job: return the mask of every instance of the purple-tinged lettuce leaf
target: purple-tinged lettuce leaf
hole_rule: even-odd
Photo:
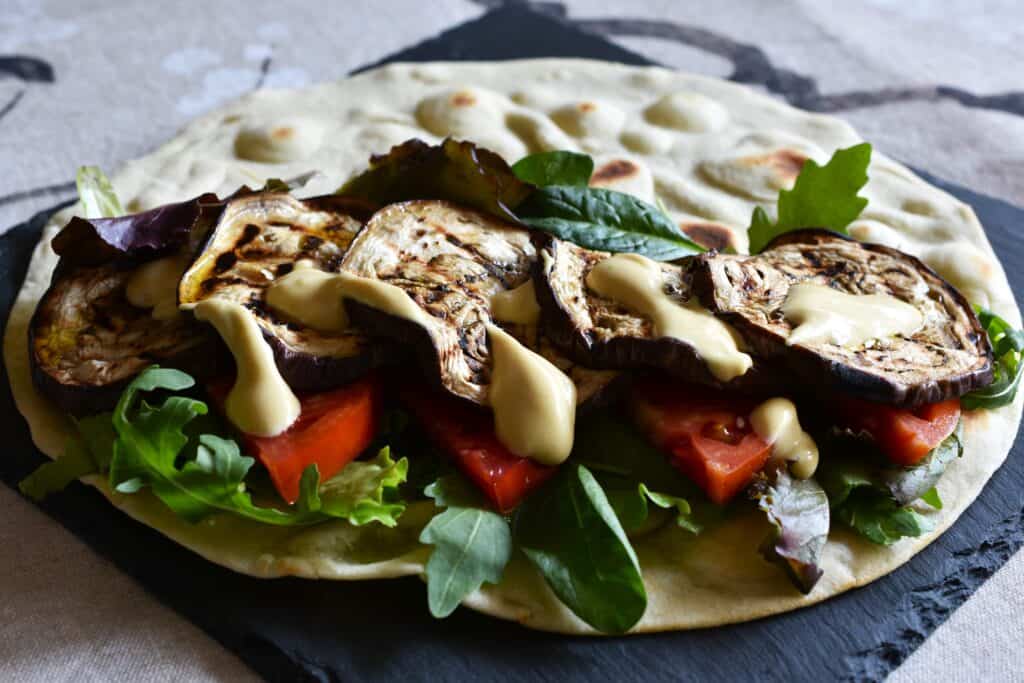
[[[819,563],[828,535],[830,520],[829,502],[825,492],[814,479],[794,479],[785,467],[778,467],[772,472],[761,473],[749,491],[774,528],[759,548],[765,559],[782,566],[798,588],[805,594],[810,592],[823,573]]]
[[[218,200],[214,194],[206,194],[183,202],[165,205],[143,212],[108,218],[89,218],[75,217],[53,238],[52,247],[66,265],[98,265],[120,257],[154,257],[174,250],[187,242],[193,227],[203,214],[204,208],[218,207]]]

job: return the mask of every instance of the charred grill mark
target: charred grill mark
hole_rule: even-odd
[[[317,250],[320,246],[324,244],[324,240],[318,236],[312,235],[306,235],[302,240],[300,244],[301,251],[308,252]]]
[[[226,252],[219,255],[216,260],[214,266],[214,271],[217,273],[221,273],[225,272],[234,266],[237,262],[238,258],[234,252]]]
[[[509,282],[507,276],[507,266],[490,261],[487,256],[481,253],[474,245],[464,242],[455,236],[447,232],[440,226],[435,224],[435,228],[444,235],[446,241],[456,247],[472,255],[479,264],[493,277],[497,278],[505,288],[511,288],[514,283]],[[459,217],[459,221],[466,222],[466,219]]]
[[[260,229],[257,225],[251,224],[247,224],[235,245],[235,249],[238,249],[252,242],[260,233]]]

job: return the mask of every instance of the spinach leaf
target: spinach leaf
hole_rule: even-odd
[[[594,160],[588,155],[565,151],[549,151],[535,154],[522,158],[512,166],[512,170],[519,179],[539,187],[558,185],[587,187],[594,170]]]
[[[702,252],[703,248],[685,236],[673,222],[656,207],[630,195],[605,189],[563,185],[553,185],[537,189],[517,210],[521,220],[532,228],[541,230],[588,248],[614,252],[637,253],[656,260],[667,261]]]
[[[555,479],[521,504],[513,519],[513,532],[516,542],[541,573],[556,595],[581,619],[599,631],[607,633],[624,633],[639,621],[646,609],[647,599],[637,557],[603,490],[591,473],[581,465],[566,465]]]
[[[76,185],[82,209],[83,218],[104,218],[120,216],[124,214],[124,210],[109,180],[98,166],[83,166],[78,169],[76,176]]]
[[[432,615],[439,618],[448,616],[470,594],[479,589],[485,581],[494,584],[498,583],[511,556],[512,538],[507,519],[489,509],[486,501],[457,475],[445,476],[426,488],[426,494],[434,499],[436,506],[448,508],[431,519],[420,535],[420,542],[435,546],[425,568],[428,586],[428,603]]]
[[[846,227],[860,215],[869,201],[857,194],[868,181],[867,171],[872,151],[870,143],[863,143],[836,151],[824,167],[812,160],[806,161],[792,189],[780,191],[778,201],[778,219],[773,225],[765,209],[755,207],[748,232],[749,254],[758,253],[774,238],[784,233],[804,228],[820,227],[847,234]]]
[[[992,409],[1011,404],[1014,400],[1024,372],[1024,363],[1021,356],[1024,351],[1024,331],[1014,328],[1003,319],[987,309],[975,307],[979,320],[986,331],[994,353],[994,377],[992,383],[985,387],[971,392],[961,398],[962,407],[969,410],[978,409]]]
[[[829,501],[824,490],[814,479],[796,479],[790,476],[786,467],[777,467],[773,472],[760,474],[749,491],[774,528],[762,544],[760,550],[765,559],[784,568],[797,587],[806,594],[810,592],[823,574],[819,564],[826,542],[830,524]]]
[[[953,433],[923,458],[917,465],[910,467],[887,467],[881,471],[881,480],[889,490],[897,504],[905,505],[922,498],[927,494],[934,491],[933,500],[939,503],[933,507],[941,508],[941,502],[934,488],[949,463],[963,454],[963,425],[960,421]]]
[[[339,195],[363,199],[380,205],[414,199],[446,199],[472,207],[506,220],[519,222],[513,211],[531,192],[532,186],[519,180],[505,161],[499,155],[469,143],[447,138],[439,145],[429,145],[421,140],[412,139],[392,148],[387,155],[371,157],[369,169],[350,180],[337,191]]]

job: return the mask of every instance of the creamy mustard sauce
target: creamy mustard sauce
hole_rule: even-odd
[[[792,472],[797,478],[806,479],[813,475],[818,465],[819,453],[815,442],[800,426],[795,406],[790,400],[783,398],[773,398],[756,407],[750,417],[752,427],[759,436],[772,445],[773,457],[788,461]]]
[[[342,300],[342,294],[337,274],[325,272],[315,268],[307,261],[298,261],[294,270],[273,282],[266,290],[266,303],[274,310],[288,319],[320,332],[331,333],[341,332],[350,326]]]
[[[917,308],[892,296],[880,294],[854,295],[839,291],[827,286],[805,283],[791,286],[781,309],[787,321],[795,326],[788,336],[787,345],[827,342],[848,348],[859,348],[869,341],[899,335],[911,335],[923,325],[923,316]]]
[[[143,264],[133,271],[126,282],[125,295],[130,304],[138,308],[151,309],[151,316],[158,320],[169,320],[179,315],[177,300],[177,291],[179,282],[187,264],[180,255],[174,255]]]
[[[494,319],[510,323],[529,325],[535,325],[539,319],[541,310],[536,300],[534,285],[532,279],[516,288],[499,292],[491,297],[491,314]]]
[[[280,375],[275,363],[272,350],[264,338],[252,313],[237,303],[215,299],[207,299],[194,305],[192,311],[198,320],[209,322],[217,330],[234,357],[237,368],[237,378],[225,402],[225,411],[231,422],[243,432],[257,436],[275,436],[283,432],[298,418],[301,409],[299,401]]]
[[[426,325],[428,316],[408,295],[405,290],[380,280],[358,276],[350,273],[328,273],[307,266],[299,267],[268,286],[266,298],[268,305],[283,316],[316,330],[327,332],[340,332],[348,327],[348,319],[342,302],[345,298],[353,300],[391,315]]]
[[[494,412],[497,437],[501,443],[517,454],[547,465],[558,465],[569,456],[573,445],[576,402],[576,387],[568,377],[546,359],[520,344],[516,339],[493,324],[487,324],[489,346],[493,363],[489,396],[489,402]]]
[[[751,357],[739,350],[736,333],[725,323],[716,318],[692,297],[685,305],[680,305],[665,293],[663,273],[657,262],[636,254],[617,254],[598,263],[586,278],[586,285],[598,294],[621,304],[650,319],[658,336],[675,338],[690,344],[708,366],[713,376],[720,381],[728,381],[747,372],[753,363]]]

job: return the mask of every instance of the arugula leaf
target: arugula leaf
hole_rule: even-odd
[[[513,534],[517,543],[541,573],[556,595],[581,619],[599,631],[607,633],[624,633],[639,621],[646,609],[647,599],[637,557],[603,490],[591,473],[581,465],[563,467],[555,479],[522,503],[513,517]]]
[[[760,545],[760,552],[768,561],[782,566],[796,586],[805,594],[811,591],[824,572],[819,565],[826,542],[830,524],[829,501],[825,491],[814,479],[794,479],[785,466],[775,468],[771,482],[766,474],[761,474],[751,487],[751,494],[772,525],[774,530]]]
[[[98,166],[83,166],[78,169],[76,176],[76,184],[84,218],[95,218],[116,217],[124,214],[124,210],[109,180]]]
[[[1011,404],[1014,400],[1024,372],[1024,363],[1021,356],[1024,351],[1024,330],[1015,329],[1003,319],[989,310],[975,306],[978,317],[987,334],[994,353],[994,377],[992,383],[985,387],[971,392],[961,398],[961,404],[964,409],[992,409]]]
[[[778,220],[774,225],[762,207],[755,207],[748,232],[749,254],[758,253],[774,238],[784,233],[803,228],[820,227],[847,234],[846,227],[859,216],[869,201],[857,194],[868,181],[867,171],[872,151],[871,144],[862,143],[849,148],[837,150],[824,167],[811,160],[806,161],[792,189],[780,191],[778,201]]]
[[[656,207],[627,194],[605,189],[562,185],[552,185],[537,189],[517,210],[520,219],[530,227],[541,230],[588,248],[614,252],[626,252],[637,253],[656,260],[667,261],[702,252],[704,249],[685,236],[674,223]]]
[[[292,509],[263,508],[255,505],[245,487],[244,478],[254,463],[254,459],[242,455],[236,441],[211,434],[199,434],[192,457],[183,452],[190,441],[184,430],[198,417],[207,414],[207,404],[185,396],[169,395],[158,407],[141,399],[140,393],[156,391],[182,391],[193,387],[194,380],[184,372],[152,366],[136,377],[123,393],[111,419],[116,432],[110,469],[110,486],[131,495],[147,485],[169,508],[193,523],[220,510],[272,525],[308,525],[339,517],[357,525],[375,520],[392,527],[405,505],[390,499],[405,478],[408,465],[404,459],[394,463],[385,449],[374,460],[353,462],[323,485],[323,497],[316,465],[312,465],[302,474],[300,502]]]
[[[552,185],[587,186],[594,171],[594,160],[588,155],[565,151],[550,151],[530,155],[521,159],[512,166],[512,171],[522,181],[541,187]]]
[[[952,434],[924,457],[917,465],[910,467],[887,467],[881,473],[881,480],[889,490],[898,504],[905,505],[922,498],[927,494],[933,493],[933,500],[938,500],[938,506],[931,503],[933,507],[941,508],[941,502],[934,488],[949,463],[963,454],[963,425],[961,420]]]
[[[426,488],[426,494],[434,499],[436,506],[448,508],[431,519],[421,533],[419,541],[435,546],[425,568],[428,586],[428,603],[432,615],[439,618],[448,617],[467,596],[480,588],[484,582],[498,584],[512,553],[512,538],[507,519],[488,508],[487,503],[457,475],[442,477]]]

